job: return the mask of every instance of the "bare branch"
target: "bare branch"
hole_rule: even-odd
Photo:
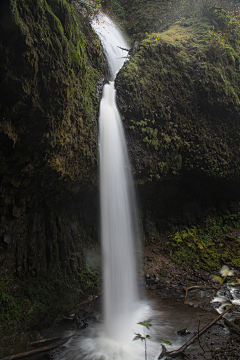
[[[184,303],[185,305],[188,293],[189,290],[202,288],[213,289],[213,290],[217,288],[211,287],[213,286],[203,285],[195,285],[188,287],[184,288],[185,292],[186,291]]]

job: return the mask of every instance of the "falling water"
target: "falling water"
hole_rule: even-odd
[[[116,104],[114,84],[115,76],[123,64],[127,53],[120,48],[128,48],[128,44],[115,24],[106,16],[106,15],[102,15],[92,25],[101,40],[109,64],[112,81],[104,86],[102,99],[100,105],[99,125],[100,181],[101,240],[102,246],[103,268],[103,323],[96,324],[71,340],[67,352],[60,358],[65,359],[108,360],[139,360],[144,359],[144,344],[140,341],[133,341],[136,332],[144,331],[137,323],[148,319],[154,314],[147,302],[140,302],[138,298],[136,273],[135,244],[139,239],[138,222],[135,197],[135,193],[122,123]],[[154,359],[157,352],[156,345],[151,347],[147,359]],[[159,343],[157,347],[159,351]]]
[[[110,71],[111,80],[114,81],[117,73],[122,66],[126,58],[127,52],[121,49],[128,49],[129,47],[125,39],[120,31],[110,18],[104,14],[100,14],[97,19],[98,20],[93,21],[92,25],[94,29],[98,35],[100,39],[109,65]]]
[[[175,329],[184,322],[188,310],[182,309],[183,315],[176,314],[175,307],[170,315],[167,304],[167,311],[154,311],[152,306],[146,300],[139,302],[136,284],[136,261],[135,256],[136,250],[134,246],[139,236],[137,215],[134,189],[122,123],[116,104],[115,97],[114,80],[117,73],[123,64],[126,53],[119,48],[128,48],[127,44],[114,23],[107,16],[103,15],[92,24],[102,42],[109,64],[112,82],[104,86],[103,95],[100,106],[99,126],[100,140],[99,144],[100,160],[100,188],[101,210],[101,233],[103,264],[103,279],[104,301],[103,322],[95,323],[84,330],[77,330],[65,346],[65,351],[59,356],[57,360],[146,360],[144,343],[140,341],[132,341],[136,333],[140,333],[144,336],[151,335],[151,339],[147,339],[147,360],[156,360],[161,351],[162,338],[173,341],[174,345],[171,350],[180,346],[182,342],[177,335]],[[151,330],[147,330],[137,323],[145,320],[151,320],[152,325]]]
[[[125,339],[131,324],[134,306],[137,299],[136,278],[136,269],[134,247],[134,237],[138,237],[134,190],[124,134],[120,116],[116,105],[114,81],[104,87],[103,95],[100,106],[99,127],[100,141],[99,145],[100,157],[100,171],[101,235],[103,263],[104,320],[106,334],[113,339]],[[128,45],[120,32],[105,15],[99,24],[94,26],[100,37],[104,47],[110,67],[112,79],[124,62],[125,53],[120,48],[128,48]]]

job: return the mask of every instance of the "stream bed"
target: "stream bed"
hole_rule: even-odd
[[[203,306],[210,293],[210,290],[197,290],[189,292],[186,303],[184,304],[185,293],[184,288],[178,288],[158,290],[146,290],[144,297],[141,301],[143,315],[141,321],[150,320],[151,328],[148,330],[139,324],[134,330],[144,336],[150,335],[152,339],[147,339],[147,360],[157,359],[162,350],[161,344],[165,345],[169,351],[179,348],[196,333],[218,316],[217,308],[224,307],[224,289],[218,295],[215,302],[205,308]],[[70,340],[62,346],[51,351],[47,354],[39,355],[31,358],[58,360],[86,359],[103,360],[107,359],[111,360],[120,359],[125,360],[136,359],[137,360],[145,358],[144,351],[144,341],[130,341],[124,351],[120,342],[118,352],[110,355],[105,355],[99,350],[95,351],[96,345],[96,337],[102,329],[101,304],[101,295],[94,300],[82,305],[81,307],[77,309],[78,313],[74,320],[60,318],[53,328],[41,335],[45,338],[59,336],[72,336]],[[208,329],[204,334],[185,350],[184,354],[186,359],[196,359],[239,360],[239,346],[230,338],[230,332],[222,319]],[[99,343],[104,347],[104,336],[99,338]],[[236,314],[228,314],[227,318],[232,321]],[[82,343],[88,339],[82,355]],[[172,343],[168,346],[164,341]],[[183,359],[181,355],[175,359]],[[94,339],[93,343],[88,340]],[[91,355],[88,354],[88,348]],[[225,287],[225,292],[228,291]]]

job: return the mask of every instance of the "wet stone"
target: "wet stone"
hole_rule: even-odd
[[[185,336],[191,333],[188,329],[184,328],[186,329],[182,329],[178,331],[177,330],[177,334],[180,336]]]

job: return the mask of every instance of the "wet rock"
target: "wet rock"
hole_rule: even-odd
[[[150,276],[148,273],[146,276],[146,281],[147,285],[151,286],[155,284],[156,282],[156,280],[154,276]]]
[[[79,329],[83,329],[89,326],[89,322],[94,321],[99,321],[100,317],[99,313],[89,313],[83,310],[81,310],[75,317],[76,323]]]
[[[231,337],[233,340],[240,341],[240,318],[235,319],[233,323],[225,318],[224,317],[224,322],[226,326],[227,326],[231,334]]]
[[[185,336],[191,333],[188,329],[184,328],[186,329],[182,329],[178,331],[177,330],[177,334],[180,336]]]

